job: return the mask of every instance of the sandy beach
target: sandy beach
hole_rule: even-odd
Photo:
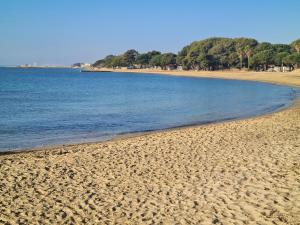
[[[102,68],[100,69],[94,68],[93,71],[103,71],[120,72],[139,73],[156,74],[160,74],[176,76],[193,77],[197,77],[227,79],[246,80],[253,81],[257,81],[289,86],[300,87],[300,69],[289,72],[261,72],[247,71],[235,70],[213,71],[185,71],[169,70],[171,71],[166,70],[146,69],[118,69]]]
[[[300,224],[300,103],[297,99],[292,107],[278,112],[253,118],[207,125],[197,126],[154,132],[147,134],[99,143],[71,145],[20,153],[0,155],[0,224],[224,224]],[[126,72],[136,72],[159,73],[182,76],[209,77],[260,81],[300,87],[300,71],[285,73],[225,72],[207,72],[126,70]]]

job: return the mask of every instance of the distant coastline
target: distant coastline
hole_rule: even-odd
[[[0,68],[18,68],[27,69],[38,68],[36,69],[41,68],[47,68],[45,69],[50,68],[48,69],[55,68],[73,68],[70,66],[54,66],[56,65],[52,66],[32,66],[16,65],[0,65]]]
[[[28,66],[21,65],[17,66],[13,66],[16,68],[29,69],[34,69],[32,68],[36,69],[45,68],[50,68],[48,69],[53,68],[73,68],[70,66]]]

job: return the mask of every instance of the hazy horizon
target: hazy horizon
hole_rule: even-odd
[[[78,62],[87,62],[91,63],[110,54],[118,54],[132,48],[142,52],[153,50],[176,53],[183,47],[193,41],[213,37],[250,37],[262,42],[280,43],[287,44],[300,37],[300,31],[297,27],[300,20],[300,2],[290,0],[284,2],[277,0],[243,2],[235,0],[223,2],[219,1],[200,2],[195,0],[179,1],[173,1],[167,0],[163,2],[156,0],[149,2],[140,2],[132,0],[125,2],[118,1],[102,2],[93,0],[85,1],[57,0],[45,2],[34,0],[22,1],[12,0],[8,2],[0,2],[0,25],[1,29],[0,42],[0,65],[18,65],[22,64],[53,65],[68,65]]]

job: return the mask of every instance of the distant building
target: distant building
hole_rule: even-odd
[[[282,72],[288,72],[292,71],[292,67],[288,66],[283,66],[282,68]]]
[[[288,72],[292,71],[292,67],[288,66],[284,66],[280,67],[282,66],[277,66],[271,65],[267,71],[270,72]]]
[[[281,67],[277,66],[274,66],[273,69],[274,72],[281,72]]]
[[[175,64],[170,64],[166,66],[166,70],[176,70],[177,69],[177,65]]]
[[[144,68],[142,64],[135,64],[133,65],[134,69],[143,69]]]
[[[150,67],[150,69],[158,70],[162,70],[162,67],[158,66],[152,66],[154,67]]]
[[[72,65],[72,68],[82,68],[89,67],[92,65],[88,63],[76,63]]]
[[[131,65],[126,68],[128,69],[135,69],[135,66]]]
[[[24,68],[31,67],[31,65],[29,64],[22,64],[24,65],[20,65],[19,67]]]
[[[183,66],[177,66],[177,70],[182,71],[183,70]]]

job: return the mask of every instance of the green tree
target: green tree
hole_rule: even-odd
[[[186,46],[179,52],[177,57],[176,62],[178,65],[182,65],[183,67],[183,69],[189,69],[188,63],[186,58],[188,54],[190,46],[189,44],[188,46]]]
[[[150,57],[151,58],[157,55],[161,55],[161,52],[159,51],[154,50],[152,51],[151,51],[147,53]]]
[[[213,70],[214,68],[215,61],[212,55],[202,54],[200,54],[197,59],[199,63],[199,68],[197,69],[206,70]]]
[[[149,51],[149,52],[138,55],[137,59],[136,60],[136,64],[138,64],[142,66],[143,67],[148,67],[150,65],[150,61],[154,56],[162,54],[158,51],[154,51],[156,50],[152,51]]]
[[[116,56],[112,58],[111,63],[111,67],[115,68],[125,66],[123,59],[123,57],[121,56]]]
[[[294,53],[292,54],[291,54],[287,56],[284,58],[283,59],[284,64],[289,65],[287,66],[292,66],[294,68],[299,68],[300,66],[300,53]]]
[[[247,66],[249,70],[250,68],[250,59],[253,54],[253,48],[249,46],[246,46],[244,50],[245,54],[247,57]]]
[[[265,69],[263,70],[267,70],[269,65],[273,63],[274,61],[273,59],[274,55],[274,51],[272,50],[265,50],[260,52],[259,52],[255,54],[250,62],[250,64],[254,67],[262,66]]]
[[[234,68],[238,67],[240,59],[239,61],[239,57],[237,53],[236,52],[232,52],[234,53],[229,54],[227,59],[228,61],[229,68],[235,67]]]
[[[111,63],[112,63],[113,58],[117,56],[111,55],[106,56],[104,59],[102,59],[97,61],[92,65],[95,67],[99,67],[99,68],[103,67],[107,67],[108,68],[112,67]]]
[[[136,60],[136,64],[141,64],[139,65],[145,66],[149,64],[150,60],[150,58],[148,54],[146,53],[138,55]]]
[[[272,49],[277,53],[283,52],[290,53],[291,53],[291,47],[290,45],[282,44],[274,44],[273,46],[272,44]]]
[[[274,64],[277,66],[283,66],[284,62],[284,58],[288,57],[290,54],[287,52],[280,52],[276,54],[275,53],[274,60]]]
[[[273,50],[273,47],[271,43],[265,42],[261,42],[263,43],[259,43],[256,47],[255,45],[254,51],[254,55],[255,54],[262,51],[269,50]]]
[[[150,65],[154,67],[159,67],[157,66],[161,67],[162,66],[161,61],[162,55],[156,55],[152,57],[149,63],[150,63]]]
[[[177,55],[172,53],[164,53],[166,54],[162,54],[161,57],[161,65],[163,69],[166,69],[166,66],[171,65],[177,64],[176,63],[176,59]]]
[[[91,66],[96,67],[102,68],[103,66],[104,68],[105,62],[105,60],[103,59],[99,59],[101,60],[98,60]]]
[[[253,53],[253,49],[258,45],[258,43],[255,39],[249,38],[236,38],[235,40],[236,46],[236,50],[240,58],[240,67],[243,68],[245,55],[247,58],[247,63],[249,69],[249,63],[250,57],[251,57]]]
[[[209,63],[211,64],[210,66],[214,68],[212,69],[223,69],[230,68],[229,60],[229,56],[233,53],[235,52],[235,44],[234,40],[227,38],[219,38],[214,40],[216,41],[214,42],[212,47],[208,50],[206,59],[209,58],[213,61]]]
[[[297,53],[300,53],[300,39],[299,39],[295,40],[295,41],[291,43],[291,46],[295,49]]]
[[[110,55],[103,59],[96,61],[93,65],[97,67],[108,67],[131,66],[135,64],[139,64],[144,68],[151,66],[159,66],[165,69],[167,65],[172,64],[180,65],[186,70],[209,70],[237,68],[247,67],[249,69],[267,69],[269,65],[274,64],[278,66],[281,65],[290,65],[294,67],[299,67],[298,56],[300,52],[300,39],[296,40],[289,45],[283,44],[273,44],[266,42],[258,43],[255,39],[249,38],[228,38],[215,37],[197,41],[195,41],[181,49],[177,56],[172,53],[168,53],[162,54],[157,51],[151,51],[146,53],[140,54],[134,49],[128,50],[124,54],[117,56]]]
[[[132,49],[131,49],[127,51],[123,54],[122,58],[123,56],[123,61],[126,66],[132,66],[135,62],[139,54],[136,50]]]
[[[244,49],[241,47],[237,47],[237,53],[239,57],[240,61],[240,68],[243,68],[243,61],[245,54]]]

